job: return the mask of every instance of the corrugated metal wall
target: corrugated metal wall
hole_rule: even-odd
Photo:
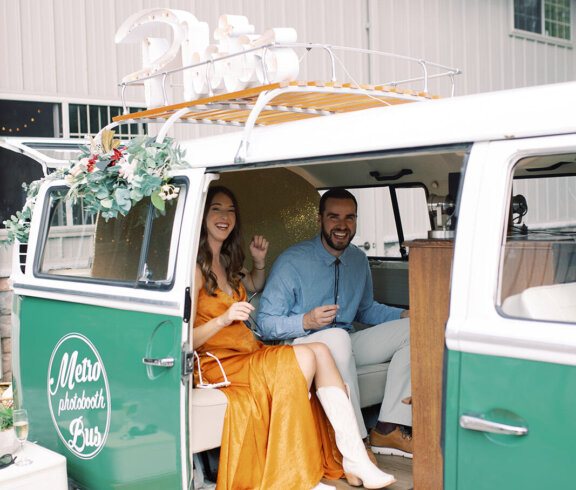
[[[118,100],[119,92],[116,82],[124,75],[140,67],[139,46],[114,44],[114,34],[123,21],[131,14],[145,8],[168,7],[191,11],[199,20],[208,22],[211,32],[216,26],[219,14],[246,14],[259,33],[270,27],[291,26],[297,29],[301,41],[324,42],[370,48],[421,58],[462,69],[465,73],[458,78],[457,94],[466,94],[563,81],[574,79],[574,49],[510,36],[512,23],[511,0],[196,0],[0,0],[0,16],[3,28],[0,32],[0,94],[16,97],[24,95],[69,98]],[[374,62],[370,69],[373,83],[403,75],[403,62]],[[367,81],[369,67],[364,60],[349,63],[347,67],[353,76]],[[433,91],[446,91],[439,84]],[[573,16],[576,9],[576,0],[572,4]]]

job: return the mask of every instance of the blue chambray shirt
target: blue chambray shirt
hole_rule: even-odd
[[[307,335],[312,332],[303,329],[302,319],[304,314],[318,306],[334,304],[335,284],[335,258],[323,247],[320,234],[312,239],[297,244],[284,251],[274,263],[260,301],[257,319],[259,333],[264,340],[290,339]],[[340,256],[338,291],[337,303],[340,307],[337,313],[336,327],[352,330],[352,321],[373,325],[400,318],[402,309],[378,303],[373,299],[372,277],[366,255],[351,243]],[[333,323],[323,328],[333,328]]]

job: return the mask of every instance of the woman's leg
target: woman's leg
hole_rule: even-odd
[[[307,344],[292,345],[298,362],[307,382],[309,390],[313,379],[317,388],[324,386],[332,386],[340,388],[346,393],[346,389],[339,372],[327,346],[322,343],[311,343]]]
[[[294,345],[307,344],[318,342],[327,345],[345,385],[347,385],[349,397],[353,405],[357,421],[362,437],[366,438],[368,434],[363,417],[360,405],[360,399],[357,370],[355,357],[353,353],[352,340],[351,335],[346,331],[340,328],[328,328],[294,340]]]
[[[360,434],[355,417],[354,410],[346,392],[345,386],[328,348],[324,343],[311,343],[307,344],[292,345],[301,370],[306,378],[309,390],[313,379],[316,384],[318,398],[335,432],[337,445],[343,456],[343,466],[348,482],[353,486],[362,486],[371,489],[382,488],[395,482],[394,476],[383,472],[370,460]]]
[[[316,358],[314,352],[306,346],[293,346],[293,348],[297,361],[302,372],[306,379],[308,389],[309,391],[316,372]]]

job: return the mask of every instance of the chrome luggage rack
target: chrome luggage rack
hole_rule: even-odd
[[[237,163],[245,160],[251,132],[255,126],[264,126],[303,119],[439,98],[428,93],[429,79],[447,77],[450,82],[450,96],[454,96],[456,75],[460,74],[461,70],[415,58],[367,49],[308,43],[285,43],[271,42],[263,45],[189,65],[120,83],[124,114],[115,118],[108,128],[132,122],[153,122],[166,121],[158,133],[157,140],[161,142],[175,121],[232,126],[244,126],[244,133],[236,157]],[[209,77],[216,64],[256,51],[261,51],[263,84],[234,92],[216,94],[210,89],[209,97],[168,105],[166,83],[170,76],[188,70],[204,67],[207,85],[211,87]],[[337,82],[335,51],[347,51],[399,59],[414,63],[422,69],[422,76],[386,82],[379,84],[360,84],[353,80],[345,83]],[[271,83],[265,57],[269,51],[278,48],[302,48],[305,55],[313,49],[320,49],[328,54],[330,62],[330,81],[286,81]],[[125,92],[128,87],[161,77],[164,106],[128,114]],[[421,90],[402,89],[400,85],[412,84],[422,82]],[[439,72],[431,74],[431,69]]]

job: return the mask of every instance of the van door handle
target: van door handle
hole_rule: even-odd
[[[525,436],[528,432],[528,427],[517,426],[495,422],[485,419],[480,414],[466,413],[460,416],[460,425],[462,428],[471,430],[501,434],[520,436]]]
[[[167,358],[143,358],[142,360],[143,364],[152,366],[163,367],[170,368],[168,367],[173,367],[175,362],[175,359],[170,357],[165,357]]]

